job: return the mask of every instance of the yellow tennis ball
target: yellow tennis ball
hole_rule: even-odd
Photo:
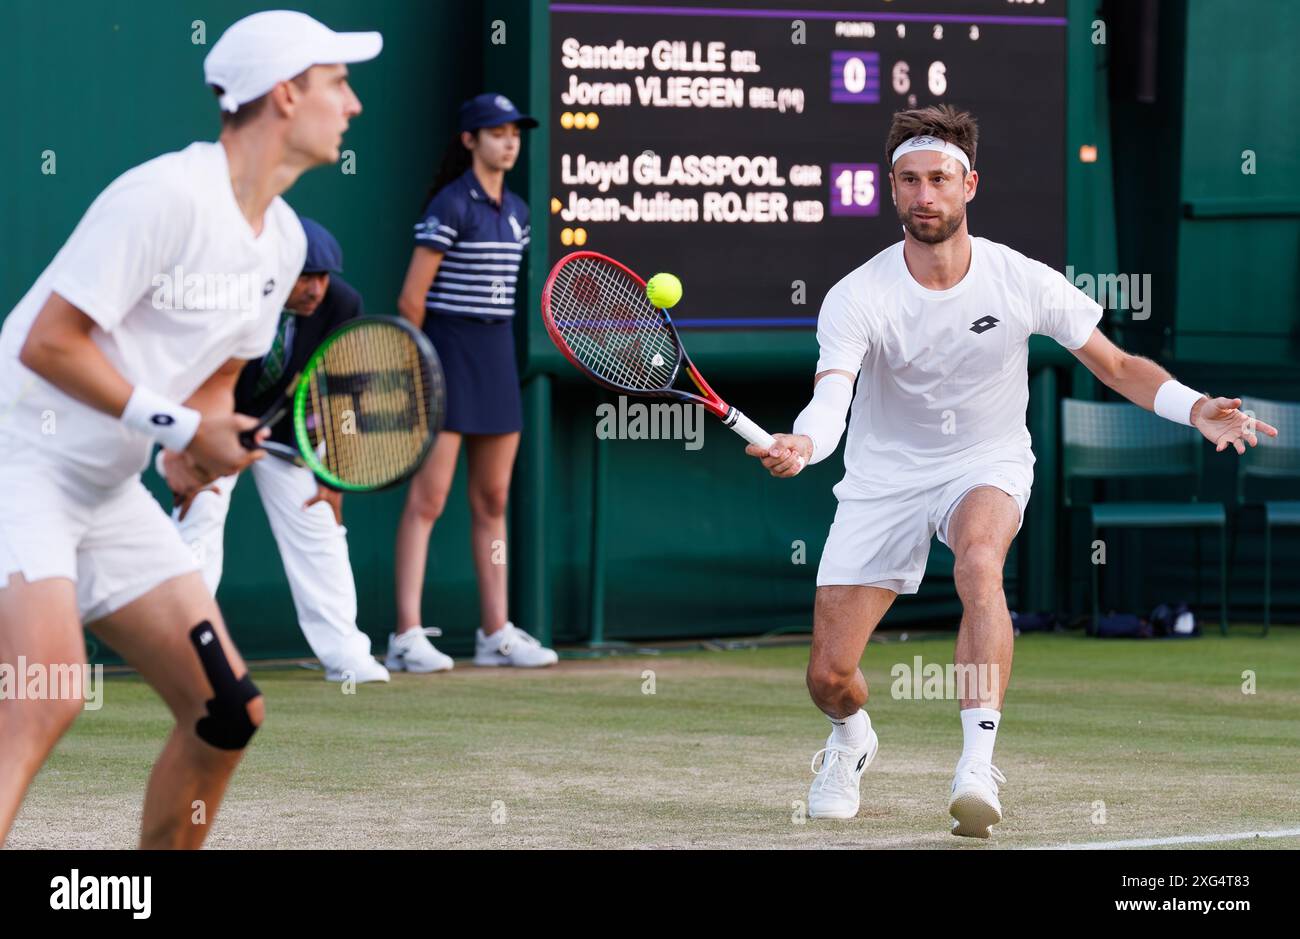
[[[668,273],[658,273],[649,280],[646,285],[647,296],[653,305],[661,309],[669,309],[675,306],[681,300],[683,291],[681,282],[675,275]]]

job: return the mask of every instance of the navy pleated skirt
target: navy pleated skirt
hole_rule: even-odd
[[[522,406],[511,319],[489,321],[428,311],[423,328],[434,346],[443,367],[446,380],[447,410],[444,429],[463,434],[501,434],[522,431]]]

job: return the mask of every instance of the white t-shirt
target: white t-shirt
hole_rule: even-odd
[[[946,291],[928,290],[917,283],[905,265],[902,241],[889,247],[839,281],[826,295],[818,320],[819,359],[817,373],[833,368],[859,374],[845,445],[846,476],[834,490],[840,499],[861,498],[937,481],[946,474],[998,451],[1032,463],[1031,439],[1025,421],[1028,398],[1028,339],[1033,332],[1050,336],[1069,350],[1085,344],[1101,316],[1101,307],[1054,270],[1003,245],[972,236],[971,264],[962,281]]]
[[[260,358],[270,349],[282,307],[304,265],[307,239],[294,211],[278,196],[270,205],[257,238],[234,198],[225,150],[221,143],[195,142],[182,151],[166,154],[127,171],[99,194],[57,255],[6,319],[0,332],[0,440],[4,447],[34,446],[94,484],[110,488],[140,472],[148,461],[151,439],[69,396],[20,364],[18,357],[35,317],[54,291],[96,321],[90,336],[130,384],[141,384],[175,402],[183,402],[227,360]]]

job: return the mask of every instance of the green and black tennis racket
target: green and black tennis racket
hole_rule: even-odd
[[[406,321],[389,317],[361,317],[345,323],[327,335],[286,391],[284,398],[260,420],[258,429],[241,433],[241,442],[249,449],[261,448],[270,454],[308,467],[325,484],[341,491],[360,492],[379,490],[402,482],[419,468],[442,425],[446,398],[443,371],[429,338]],[[259,429],[272,426],[291,414],[296,447],[271,441],[256,443],[255,436]]]
[[[632,395],[670,398],[701,405],[748,442],[767,449],[774,445],[773,437],[714,392],[687,355],[668,312],[650,303],[644,281],[626,266],[597,252],[581,251],[564,256],[553,268],[543,289],[541,306],[545,326],[553,342],[571,363],[598,384],[615,391]],[[687,391],[673,387],[684,371],[696,391]]]

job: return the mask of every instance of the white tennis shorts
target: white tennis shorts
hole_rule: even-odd
[[[57,577],[74,580],[82,622],[90,623],[109,615],[169,579],[198,569],[192,554],[160,505],[137,477],[109,489],[91,485],[66,468],[52,462],[17,441],[0,439],[0,519],[0,587],[7,585],[12,574],[21,573],[28,582]]]
[[[963,496],[976,487],[986,485],[1001,489],[1017,500],[1022,524],[1033,481],[1033,458],[1018,456],[1010,458],[996,458],[957,470],[950,478],[876,494],[869,498],[841,499],[825,545],[817,576],[817,586],[860,585],[883,587],[899,594],[916,594],[922,581],[930,549],[931,538],[937,533],[941,542],[948,546],[948,524]]]

